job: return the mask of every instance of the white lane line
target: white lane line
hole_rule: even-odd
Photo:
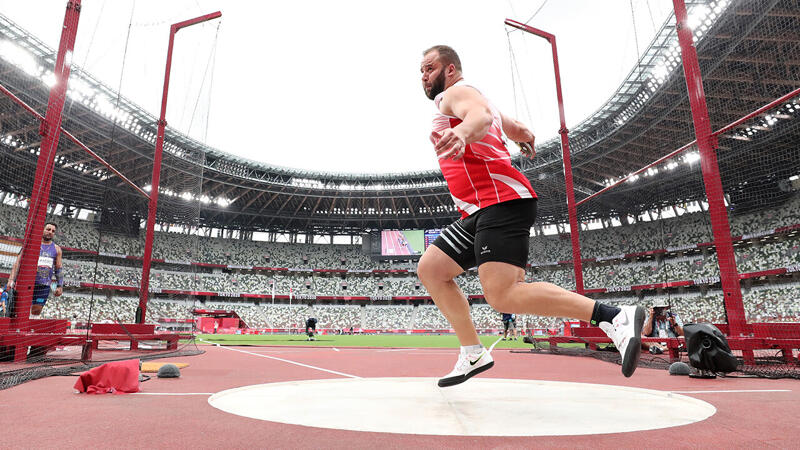
[[[710,393],[747,393],[770,392],[793,392],[790,390],[772,389],[768,389],[760,390],[755,389],[751,390],[708,390],[686,391],[668,391],[672,393],[687,394]]]
[[[412,354],[420,356],[437,355],[458,355],[458,350],[456,349],[448,351],[440,351],[442,350],[433,351],[421,349],[392,349],[390,350],[375,350],[375,353],[379,353],[400,352],[408,354]]]
[[[261,354],[251,352],[228,347],[222,346],[218,344],[209,342],[199,338],[197,339],[227,350],[234,351],[255,356],[279,361],[299,366],[347,377],[352,378],[361,378],[361,377],[336,371],[310,365],[277,357]]]
[[[162,393],[142,392],[139,392],[135,393],[131,393],[134,395],[150,395],[173,396],[187,396],[202,395],[209,396],[215,394],[213,393]]]
[[[337,352],[340,352],[340,350],[334,347],[332,347],[333,350]]]
[[[291,353],[300,353],[300,351],[298,350],[250,350],[254,353],[268,353],[272,354]]]

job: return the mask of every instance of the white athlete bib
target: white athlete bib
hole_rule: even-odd
[[[54,260],[52,257],[45,255],[40,255],[39,258],[37,266],[42,267],[52,268],[53,266]]]

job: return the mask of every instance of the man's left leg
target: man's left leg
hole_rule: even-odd
[[[488,261],[478,267],[479,276],[486,300],[494,309],[519,314],[531,314],[554,317],[570,317],[597,324],[611,337],[622,356],[622,372],[628,378],[635,370],[641,351],[641,330],[644,320],[644,309],[639,306],[626,306],[621,309],[603,304],[550,283],[542,282],[525,283],[524,278],[524,270],[520,267],[504,262]]]
[[[50,294],[50,287],[47,285],[40,285],[36,284],[38,285],[34,285],[32,302],[30,315],[38,316],[42,313],[43,308],[47,301]]]
[[[43,287],[39,285],[34,285],[34,297],[32,300],[31,310],[30,315],[38,317],[41,313],[49,295],[49,286]],[[36,360],[42,358],[46,355],[48,347],[46,346],[30,346],[28,354],[28,360]]]

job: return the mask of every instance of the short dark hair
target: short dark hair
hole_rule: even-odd
[[[55,222],[51,222],[49,221],[45,223],[44,227],[47,227],[47,225],[53,225],[57,230],[58,226]]]
[[[436,45],[429,48],[423,52],[423,56],[424,56],[433,51],[437,51],[440,59],[446,64],[453,64],[460,73],[462,69],[460,58],[454,49],[446,45]]]

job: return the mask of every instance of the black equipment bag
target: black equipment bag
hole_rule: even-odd
[[[725,335],[713,325],[708,323],[700,323],[696,324],[687,324],[683,327],[690,364],[697,369],[720,373],[732,372],[736,370],[738,363],[737,359],[732,353]]]

